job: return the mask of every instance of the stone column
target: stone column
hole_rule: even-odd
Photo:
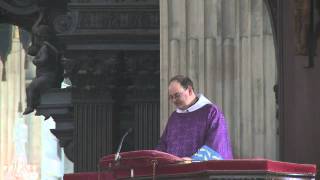
[[[168,102],[167,93],[168,80],[174,75],[179,74],[187,75],[193,79],[196,91],[203,93],[222,108],[228,121],[229,128],[231,135],[235,157],[263,157],[277,159],[279,151],[278,147],[277,122],[275,110],[276,106],[273,88],[276,82],[276,61],[272,30],[270,19],[266,6],[262,0],[199,0],[195,1],[189,0],[160,0],[161,26],[160,30],[161,36],[160,42],[161,50],[160,66],[161,72],[161,85],[160,118],[161,132],[163,131],[168,117],[175,108]]]

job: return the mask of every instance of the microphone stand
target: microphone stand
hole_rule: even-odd
[[[119,145],[117,151],[115,155],[114,161],[116,162],[120,160],[121,158],[120,153],[122,146],[124,140],[127,135],[132,132],[132,128],[129,128],[124,135],[123,135]]]

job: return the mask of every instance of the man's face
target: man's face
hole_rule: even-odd
[[[186,89],[183,88],[179,82],[175,81],[174,81],[170,83],[168,88],[169,94],[169,98],[176,107],[180,109],[185,109],[187,106],[189,102],[191,90],[190,88],[192,87],[189,87]]]

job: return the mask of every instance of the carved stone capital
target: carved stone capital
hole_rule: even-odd
[[[114,53],[100,53],[100,54],[92,52],[93,53],[84,54],[80,53],[76,55],[72,54],[73,55],[67,54],[72,58],[64,58],[63,63],[65,71],[65,76],[70,78],[73,86],[82,89],[88,89],[86,90],[95,89],[104,89],[108,90],[112,89],[112,78],[115,72],[115,68],[116,54]]]
[[[58,34],[61,33],[70,33],[76,29],[77,17],[76,13],[68,12],[70,13],[65,14],[57,15],[53,21],[53,26],[55,30]]]
[[[122,10],[114,10],[108,9],[110,10],[98,11],[79,11],[79,14],[77,27],[78,31],[92,29],[100,29],[100,30],[104,29],[108,30],[113,29],[158,29],[159,25],[160,19],[158,11],[150,11],[148,8],[144,11],[137,11],[134,9],[130,11],[124,9]]]

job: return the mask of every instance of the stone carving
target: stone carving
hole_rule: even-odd
[[[40,25],[33,28],[33,42],[29,52],[30,55],[35,55],[34,60],[33,58],[33,63],[36,67],[36,76],[27,88],[26,92],[27,100],[27,106],[23,114],[28,114],[34,111],[34,110],[39,104],[41,94],[50,88],[56,88],[60,87],[60,85],[63,79],[63,69],[60,60],[60,53],[56,47],[53,43],[52,38],[53,34],[50,29],[47,25]]]
[[[312,40],[316,41],[314,43],[315,48],[314,46],[314,52],[317,48],[317,40],[319,39],[320,35],[320,20],[318,19],[315,23],[314,27],[315,26],[314,36],[316,37]],[[316,9],[317,13],[316,13],[319,18],[320,16],[320,3],[319,1],[315,1]]]
[[[141,92],[141,94],[151,91],[154,91],[159,88],[159,84],[149,83],[152,82],[156,82],[160,75],[159,68],[159,52],[155,51],[145,51],[141,52],[133,51],[124,53],[118,52],[114,52],[91,54],[83,55],[85,54],[77,54],[77,56],[68,54],[68,56],[74,57],[75,59],[62,58],[62,60],[65,71],[65,77],[70,78],[73,87],[84,89],[106,88],[104,90],[109,90],[116,86],[116,82],[115,77],[122,76],[127,80],[121,83],[127,83],[128,87],[132,93],[136,93]]]
[[[307,39],[309,23],[310,5],[309,1],[301,0],[295,0],[294,19],[296,43],[295,46],[296,44],[295,50],[297,55],[306,55],[307,53]]]
[[[111,77],[113,76],[114,72],[114,65],[116,60],[114,54],[102,53],[104,54],[91,54],[87,55],[79,54],[77,56],[73,55],[74,59],[66,58],[62,58],[62,63],[65,70],[64,76],[70,78],[71,82],[72,82],[72,86],[82,89],[87,89],[103,88],[110,89],[112,85],[112,81]]]
[[[151,29],[158,29],[159,27],[160,21],[158,12],[132,12],[128,11],[124,12],[105,12],[107,11],[99,12],[84,11],[79,13],[79,21],[78,28],[81,29],[136,29],[140,28]]]
[[[309,3],[310,10],[309,15],[309,28],[308,41],[308,64],[304,67],[306,68],[310,68],[314,67],[314,61],[317,49],[318,42],[317,44],[317,42],[320,35],[320,20],[316,17],[319,17],[320,13],[320,2],[317,0],[310,0]]]
[[[73,14],[70,13],[68,14],[59,15],[54,19],[53,24],[54,28],[57,33],[65,33],[72,32],[76,27],[76,16]]]
[[[140,53],[134,52],[128,52],[124,55],[126,71],[127,71],[126,75],[128,80],[131,84],[128,89],[129,93],[137,97],[142,97],[146,96],[151,93],[158,93],[160,88],[157,79],[159,79],[160,75],[159,69],[160,65],[160,61],[158,58],[160,53],[156,51],[151,51],[149,52],[145,51]]]

